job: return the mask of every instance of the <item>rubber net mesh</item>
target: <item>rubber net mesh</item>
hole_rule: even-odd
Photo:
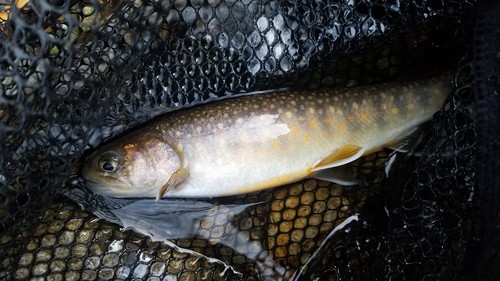
[[[145,280],[273,280],[277,279],[326,280],[453,280],[500,275],[499,240],[482,232],[498,233],[499,215],[491,196],[499,184],[490,180],[487,189],[476,185],[476,167],[485,161],[480,151],[481,135],[476,122],[485,110],[476,100],[474,85],[490,85],[490,93],[498,73],[498,51],[497,9],[494,4],[478,12],[476,1],[420,0],[409,1],[345,0],[332,1],[196,0],[66,0],[0,0],[0,280],[92,280],[129,279]],[[282,88],[304,89],[366,85],[449,70],[455,73],[455,90],[425,131],[421,157],[397,153],[388,179],[383,169],[390,150],[366,156],[357,166],[360,184],[352,188],[315,180],[307,180],[267,191],[225,199],[192,201],[174,200],[172,204],[200,206],[200,210],[185,224],[171,215],[166,231],[179,239],[156,241],[132,230],[123,230],[115,212],[131,203],[102,197],[86,191],[77,170],[83,155],[115,135],[168,111],[245,92]],[[478,82],[477,61],[493,66],[483,84]],[[486,47],[477,47],[474,38],[482,35],[484,40],[497,40]],[[498,122],[490,122],[490,137],[499,133]],[[490,13],[477,25],[480,12]],[[498,110],[498,103],[488,103]],[[491,174],[496,166],[488,165]]]

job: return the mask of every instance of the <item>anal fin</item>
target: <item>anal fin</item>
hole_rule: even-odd
[[[393,150],[399,152],[405,153],[414,152],[415,149],[422,140],[423,135],[422,134],[423,130],[421,126],[419,126],[410,129],[403,134],[397,139],[385,145],[385,147]]]
[[[321,170],[315,173],[310,177],[335,183],[346,186],[358,185],[358,181],[355,176],[352,165],[345,165],[343,166],[330,169]]]

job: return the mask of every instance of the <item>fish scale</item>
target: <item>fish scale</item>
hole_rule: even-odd
[[[385,146],[392,145],[410,132],[418,125],[428,120],[442,105],[451,88],[451,78],[448,74],[433,78],[410,82],[398,82],[358,88],[282,92],[243,96],[168,114],[159,118],[152,123],[94,152],[84,168],[83,174],[94,191],[117,197],[161,197],[165,191],[165,197],[215,197],[242,194],[278,186],[309,177],[314,177],[316,172],[343,165]],[[115,154],[116,171],[102,171],[103,155]]]

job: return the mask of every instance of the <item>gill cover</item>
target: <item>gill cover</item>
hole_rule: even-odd
[[[158,199],[159,194],[163,195],[168,186],[174,185],[172,182],[175,180],[175,186],[181,183],[185,178],[179,179],[179,171],[182,171],[182,161],[179,153],[167,143],[157,138],[146,135],[143,139],[143,141],[138,143],[142,146],[142,151],[148,154],[143,158],[149,160],[149,164],[145,167],[149,167],[149,171],[144,171],[140,163],[136,163],[134,171],[136,172],[136,181],[135,186],[140,188],[141,183],[147,183],[149,187],[153,187]]]

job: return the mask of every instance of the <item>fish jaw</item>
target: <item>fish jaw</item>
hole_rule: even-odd
[[[99,183],[88,179],[86,181],[86,186],[92,191],[96,193],[102,194],[113,197],[122,198],[129,198],[136,197],[136,195],[133,189],[127,189],[126,192],[123,192],[124,188],[125,188],[129,187],[127,185],[111,184],[112,185]]]
[[[107,196],[119,198],[131,198],[150,197],[154,197],[158,192],[156,188],[132,188],[128,185],[108,184],[104,184],[87,180],[87,188],[96,193],[102,194]]]

